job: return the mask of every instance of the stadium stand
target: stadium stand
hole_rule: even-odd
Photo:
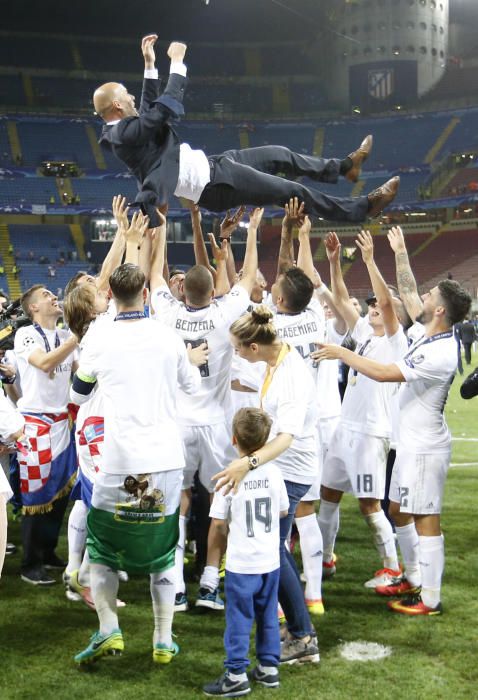
[[[22,224],[10,224],[9,228],[10,240],[14,248],[17,262],[20,271],[19,276],[23,291],[31,285],[38,283],[43,284],[56,293],[58,288],[63,289],[70,278],[78,271],[88,266],[83,260],[72,261],[68,259],[76,249],[69,226],[65,225],[46,226]],[[60,256],[64,258],[64,263],[58,263]],[[38,262],[42,256],[46,260],[42,263]],[[34,255],[30,260],[30,253]],[[50,274],[53,268],[54,275]]]
[[[21,107],[26,106],[26,96],[21,75],[19,74],[8,74],[4,75],[0,75],[0,104],[7,105],[15,105]]]
[[[66,120],[47,118],[37,118],[30,120],[17,122],[17,127],[22,150],[24,166],[38,166],[45,160],[74,161],[83,168],[96,168],[96,163],[86,134],[84,120]]]
[[[75,68],[71,46],[71,42],[62,38],[45,37],[41,35],[35,36],[30,34],[27,41],[14,35],[3,35],[0,44],[0,65],[5,66],[37,68],[49,68],[60,67],[63,71]]]

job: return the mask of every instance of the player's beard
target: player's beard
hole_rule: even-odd
[[[424,325],[425,325],[431,321],[433,316],[432,312],[423,309],[421,313],[416,317],[416,322],[420,323]]]

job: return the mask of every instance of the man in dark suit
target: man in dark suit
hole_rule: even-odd
[[[468,318],[456,326],[456,331],[463,345],[465,353],[465,360],[467,365],[471,365],[471,350],[473,342],[477,339],[475,327],[472,321]]]
[[[137,178],[140,187],[135,202],[150,218],[150,226],[158,225],[156,207],[166,207],[172,194],[186,198],[212,211],[222,211],[242,204],[260,206],[276,204],[281,207],[294,196],[305,203],[305,212],[332,221],[359,222],[378,215],[395,197],[399,186],[399,177],[393,178],[366,196],[343,198],[332,197],[296,181],[297,177],[306,176],[315,181],[335,183],[341,175],[354,183],[359,178],[362,164],[368,156],[372,146],[372,137],[368,136],[357,150],[344,159],[327,159],[295,153],[282,146],[269,146],[229,151],[208,158],[202,150],[192,150],[188,144],[181,143],[175,127],[184,113],[183,100],[186,81],[186,67],[183,62],[187,45],[177,42],[171,43],[167,53],[171,61],[169,78],[164,91],[160,95],[154,48],[157,36],[153,34],[142,38],[142,50],[145,61],[145,73],[139,113],[135,108],[134,99],[123,85],[116,83],[105,83],[94,92],[95,111],[106,121],[99,142],[121,160]]]

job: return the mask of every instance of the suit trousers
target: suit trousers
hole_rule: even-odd
[[[223,211],[243,204],[257,206],[276,205],[283,208],[290,198],[295,197],[304,202],[306,213],[333,221],[359,222],[365,220],[368,209],[368,196],[341,198],[331,196],[294,180],[304,176],[317,182],[336,183],[339,177],[341,160],[335,159],[326,159],[296,153],[283,146],[264,146],[255,148],[227,151],[220,155],[210,156],[211,179],[201,194],[198,204],[212,211]]]
[[[23,558],[21,566],[22,572],[26,573],[33,569],[39,568],[48,562],[49,558],[55,554],[55,549],[58,543],[60,531],[66,509],[70,500],[68,495],[54,501],[52,509],[46,513],[23,514],[21,526],[22,532]]]

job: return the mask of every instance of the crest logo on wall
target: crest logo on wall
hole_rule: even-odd
[[[386,99],[394,92],[394,72],[393,67],[389,69],[377,69],[368,71],[368,91],[370,95],[376,99]]]

